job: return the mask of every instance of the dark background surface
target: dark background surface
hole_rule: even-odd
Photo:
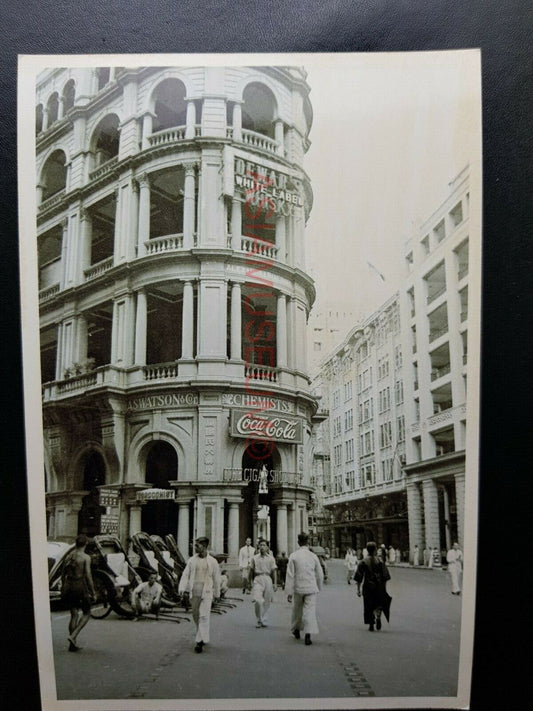
[[[40,707],[33,626],[25,470],[21,368],[17,224],[16,162],[16,86],[17,54],[173,52],[357,52],[460,49],[478,47],[482,48],[484,211],[484,250],[479,555],[474,671],[471,708],[484,710],[524,707],[530,675],[524,666],[532,632],[527,630],[529,587],[529,496],[531,424],[530,420],[532,280],[531,174],[532,170],[531,67],[532,4],[515,0],[369,0],[365,2],[300,0],[171,2],[167,0],[95,0],[85,4],[64,0],[5,0],[0,9],[0,216],[2,225],[0,298],[3,392],[0,427],[2,438],[3,474],[1,483],[2,621],[2,661],[0,678],[4,708],[36,709]],[[42,472],[30,472],[30,479],[40,480]]]

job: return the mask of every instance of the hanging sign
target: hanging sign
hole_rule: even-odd
[[[137,501],[145,502],[155,500],[174,500],[176,495],[175,490],[164,489],[156,488],[149,488],[137,492]]]
[[[231,413],[230,426],[230,434],[234,437],[299,444],[303,443],[303,434],[302,419],[276,414],[259,413],[243,409],[233,409]]]

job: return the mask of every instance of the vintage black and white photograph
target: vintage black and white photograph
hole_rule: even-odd
[[[478,50],[371,54],[22,56],[19,68],[19,176],[22,304],[28,476],[35,615],[43,709],[85,709],[455,708],[469,705],[475,608],[481,276],[481,83]]]

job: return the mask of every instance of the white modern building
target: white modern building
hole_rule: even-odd
[[[302,165],[313,118],[305,72],[297,67],[215,67],[65,68],[46,70],[39,76],[36,89],[37,225],[46,490],[49,536],[71,538],[78,533],[116,532],[124,540],[135,531],[175,535],[185,555],[194,536],[208,535],[213,550],[227,553],[233,562],[243,539],[268,529],[273,549],[294,550],[298,531],[306,529],[310,495],[311,421],[316,409],[307,374],[306,322],[315,297],[313,282],[305,272],[304,227],[312,205],[312,190]]]

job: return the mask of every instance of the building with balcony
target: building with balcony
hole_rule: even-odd
[[[407,279],[401,293],[402,318],[406,367],[410,372],[406,378],[405,405],[406,437],[406,462],[405,473],[409,518],[409,538],[412,546],[448,549],[454,540],[463,545],[464,520],[466,405],[468,351],[469,171],[466,167],[450,185],[449,196],[420,228],[419,235],[408,242],[406,252]]]
[[[36,89],[37,217],[41,358],[48,535],[71,538],[78,533],[116,532],[123,540],[140,529],[155,534],[173,533],[185,555],[194,536],[208,535],[212,549],[235,560],[241,540],[267,532],[274,550],[294,550],[298,531],[306,529],[310,496],[311,420],[316,410],[306,365],[306,322],[315,297],[313,282],[305,272],[304,227],[312,205],[312,189],[302,166],[313,115],[304,70],[286,67],[105,67],[48,69],[39,76]]]
[[[313,381],[314,391],[327,418],[316,425],[315,442],[313,453],[314,474],[323,510],[322,522],[316,527],[317,539],[337,554],[343,554],[347,546],[361,548],[371,539],[405,550],[408,545],[407,504],[403,466],[405,462],[404,365],[400,318],[399,296],[395,294],[376,312],[351,330],[343,342],[323,361],[320,374]]]

